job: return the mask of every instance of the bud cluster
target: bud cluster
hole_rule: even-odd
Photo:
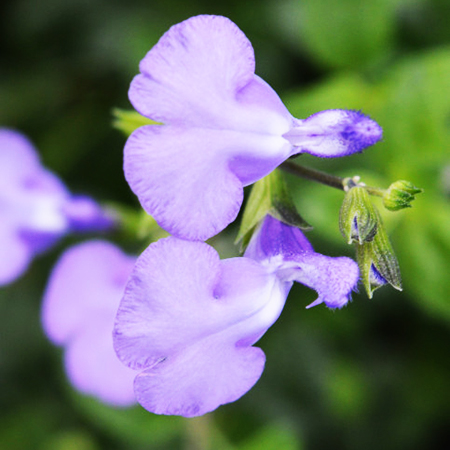
[[[355,243],[357,260],[360,270],[363,283],[370,299],[374,290],[386,284],[390,284],[395,288],[401,290],[401,278],[398,262],[383,225],[380,214],[372,202],[368,190],[362,185],[347,183],[347,191],[340,212],[340,231],[348,244]]]
[[[403,180],[399,180],[391,184],[384,194],[383,199],[383,203],[385,208],[392,211],[396,211],[404,208],[411,207],[411,202],[415,199],[415,195],[424,191],[423,190],[414,186],[411,182]]]

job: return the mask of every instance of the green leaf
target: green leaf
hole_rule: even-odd
[[[271,425],[271,426],[264,428],[253,437],[237,447],[238,450],[300,450],[304,447],[299,441],[295,432],[287,427],[282,425]]]
[[[418,208],[412,209],[393,237],[402,266],[404,283],[405,287],[422,308],[434,316],[443,319],[450,320],[450,278],[448,272],[450,265],[450,202],[427,196],[426,202]]]
[[[312,58],[326,66],[336,68],[353,68],[360,69],[362,65],[367,65],[373,61],[389,56],[388,50],[393,47],[393,40],[397,8],[400,0],[380,0],[372,1],[350,0],[341,0],[337,2],[333,0],[285,0],[276,6],[275,14],[281,32],[295,45],[300,49],[306,48]]]
[[[359,75],[352,73],[345,73],[336,75],[317,85],[309,87],[307,90],[294,91],[284,97],[285,104],[294,116],[300,118],[304,118],[321,110],[334,109],[354,109],[359,110],[363,109],[364,112],[371,114],[372,110],[380,104],[385,98],[380,89],[370,85]]]
[[[367,160],[375,170],[384,172],[392,180],[404,179],[410,181],[424,189],[427,194],[435,190],[442,169],[442,165],[449,161],[450,129],[448,120],[450,108],[450,96],[443,94],[450,91],[450,48],[444,48],[401,61],[396,67],[392,69],[384,83],[385,101],[376,108],[375,116],[383,128],[383,142],[378,145],[377,151],[367,151]]]
[[[450,262],[450,202],[445,192],[443,180],[446,175],[445,169],[450,163],[450,128],[449,124],[450,96],[444,94],[450,91],[450,47],[444,47],[405,59],[392,69],[384,83],[384,90],[386,97],[376,115],[384,130],[384,141],[379,147],[378,152],[366,152],[368,161],[374,170],[385,173],[391,180],[405,179],[424,189],[425,194],[415,200],[414,207],[394,214],[400,218],[392,238],[401,266],[405,289],[423,310],[442,319],[450,320],[450,280],[447,273]]]
[[[104,205],[107,211],[114,217],[120,232],[125,238],[130,238],[134,240],[145,241],[156,240],[168,236],[168,233],[159,226],[154,218],[148,214],[143,210],[136,210],[125,205],[111,202]]]
[[[93,398],[79,394],[75,391],[68,387],[70,397],[73,399],[75,405],[85,414],[87,418],[95,422],[96,426],[100,427],[111,436],[128,444],[140,445],[145,444],[149,449],[154,448],[159,448],[163,444],[171,441],[184,432],[184,419],[180,417],[154,415],[139,406],[128,408],[113,408],[102,403]]]

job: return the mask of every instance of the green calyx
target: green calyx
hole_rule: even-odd
[[[117,108],[114,108],[112,112],[114,118],[112,123],[113,127],[123,132],[127,136],[131,135],[136,129],[142,126],[147,125],[161,125],[161,124],[145,117],[134,111],[128,111]]]
[[[253,185],[252,189],[245,208],[243,217],[238,235],[235,243],[242,242],[243,249],[247,246],[258,224],[269,214],[275,218],[289,225],[305,230],[311,230],[312,228],[299,214],[289,193],[287,186],[281,173],[279,170],[275,170]]]
[[[340,211],[339,224],[341,233],[348,244],[356,242],[362,245],[365,242],[372,241],[377,232],[377,215],[368,193],[364,187],[356,186],[350,188],[346,193]]]
[[[377,217],[377,231],[372,241],[356,244],[356,256],[364,286],[369,298],[372,298],[374,291],[385,284],[389,284],[398,290],[402,290],[401,277],[398,261],[383,225],[381,217],[378,211],[374,208],[375,213]]]

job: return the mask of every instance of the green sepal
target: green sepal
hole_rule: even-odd
[[[372,265],[386,281],[389,284],[398,290],[402,290],[401,276],[398,261],[383,225],[381,217],[378,211],[374,208],[378,220],[377,232],[372,241],[361,244],[356,244],[356,257],[364,286],[369,298],[372,298],[374,291],[387,283],[379,283],[373,275],[372,270]]]
[[[154,218],[141,209],[137,210],[117,203],[107,203],[106,207],[114,218],[116,223],[116,227],[121,234],[125,237],[141,241],[156,240],[162,237],[165,237],[169,234],[159,226]]]
[[[416,195],[424,191],[423,190],[414,186],[411,182],[403,180],[398,180],[390,185],[386,191],[383,197],[383,203],[385,208],[389,210],[394,211],[400,210],[404,208],[411,207],[411,202],[415,199],[415,195]]]
[[[141,115],[135,111],[129,111],[123,110],[119,108],[115,108],[111,111],[114,118],[112,124],[113,127],[121,131],[128,136],[138,128],[145,125],[161,125],[161,123],[156,122]]]
[[[244,249],[248,244],[255,229],[268,213],[275,218],[287,224],[301,229],[307,231],[313,229],[299,214],[289,193],[287,186],[281,173],[279,170],[275,170],[253,185],[252,189],[245,208],[240,228],[235,243],[241,242]]]
[[[355,242],[361,244],[372,241],[377,232],[377,214],[368,194],[365,188],[356,186],[349,189],[344,198],[340,211],[339,224],[341,233],[348,244]]]

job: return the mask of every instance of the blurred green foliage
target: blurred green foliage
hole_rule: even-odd
[[[73,191],[89,193],[104,201],[124,204],[126,208],[139,208],[122,175],[123,135],[111,127],[112,108],[130,109],[126,92],[140,60],[169,26],[198,13],[226,14],[241,27],[255,46],[258,73],[278,91],[292,113],[301,119],[321,109],[342,108],[361,109],[380,123],[384,130],[384,141],[360,155],[334,160],[319,160],[302,155],[301,162],[341,176],[360,175],[367,184],[387,188],[394,180],[407,179],[425,190],[408,210],[383,215],[401,267],[405,292],[398,293],[388,287],[378,290],[370,302],[364,294],[355,294],[352,304],[335,314],[321,307],[303,310],[315,295],[306,288],[295,285],[281,318],[259,342],[268,357],[265,373],[254,389],[237,402],[223,407],[204,418],[192,420],[153,416],[141,409],[115,410],[75,393],[67,383],[62,369],[61,352],[50,345],[41,332],[39,313],[41,297],[49,271],[59,254],[74,239],[68,239],[36,262],[21,280],[0,290],[0,449],[74,450],[127,449],[347,449],[440,449],[448,436],[450,359],[448,349],[450,309],[450,120],[450,3],[446,0],[300,0],[230,1],[220,1],[80,0],[8,0],[0,5],[0,124],[24,131],[36,144],[46,165],[63,177]],[[302,216],[315,227],[308,235],[317,251],[332,255],[353,254],[339,234],[338,215],[343,196],[340,191],[289,177],[289,185]],[[236,226],[213,242],[228,253],[237,230]],[[120,236],[113,237],[130,252],[138,252],[142,245]]]

